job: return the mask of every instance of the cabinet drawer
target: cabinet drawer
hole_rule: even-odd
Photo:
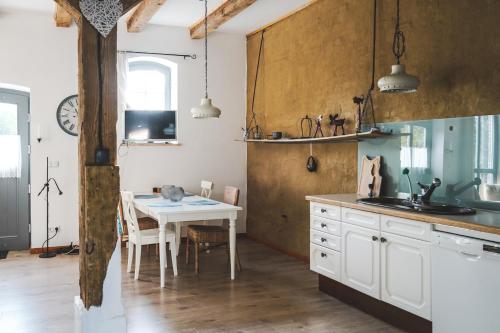
[[[401,218],[384,215],[381,215],[381,230],[385,232],[392,233],[398,235],[409,237],[426,241],[430,241],[432,225],[429,223],[420,222]]]
[[[341,223],[338,221],[336,221],[311,215],[310,218],[310,225],[311,229],[313,229],[325,232],[333,235],[340,236],[341,234]]]
[[[380,215],[378,214],[364,211],[347,208],[342,208],[342,222],[344,222],[376,230],[380,230]]]
[[[324,247],[313,244],[310,244],[310,269],[315,272],[340,282],[341,278],[341,256],[339,252],[328,249]]]
[[[341,209],[339,206],[335,206],[311,202],[310,207],[310,214],[313,215],[326,218],[337,220],[339,221],[341,218]]]
[[[327,233],[311,229],[310,232],[310,239],[311,243],[312,243],[323,246],[332,250],[339,251],[340,253],[341,249],[341,239],[339,236],[335,236]]]

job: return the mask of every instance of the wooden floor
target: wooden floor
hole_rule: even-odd
[[[182,251],[179,258],[179,276],[174,278],[170,266],[167,272],[166,289],[159,289],[158,258],[144,250],[139,281],[133,281],[133,274],[126,274],[126,252],[122,254],[123,280],[123,294],[129,332],[264,332],[268,333],[281,332],[400,332],[391,326],[317,291],[317,276],[303,263],[247,239],[238,240],[243,270],[234,281],[229,281],[227,259],[224,249],[217,249],[201,256],[201,271],[198,277],[193,273],[193,264],[185,265]],[[10,252],[8,258],[0,261],[0,333],[73,332],[73,298],[78,292],[78,258],[74,256],[61,256],[51,259],[41,259],[26,252]]]

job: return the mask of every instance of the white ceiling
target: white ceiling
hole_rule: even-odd
[[[251,32],[279,18],[309,2],[311,0],[257,0],[254,4],[219,28],[218,31],[243,33]],[[157,14],[152,18],[151,23],[154,24],[187,27],[194,23],[204,15],[204,8],[203,1],[197,0],[167,0]],[[23,10],[29,10],[50,13],[54,11],[54,4],[53,0],[0,0],[0,9]],[[209,11],[218,6],[224,0],[208,0]]]

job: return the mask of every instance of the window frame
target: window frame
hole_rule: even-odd
[[[136,66],[147,69],[149,68],[159,70],[164,73],[167,73],[166,69],[169,68],[170,80],[170,87],[169,91],[170,103],[171,108],[166,108],[162,110],[141,109],[129,107],[128,101],[126,101],[126,107],[122,112],[135,111],[175,111],[175,123],[176,121],[175,135],[176,139],[153,139],[141,140],[125,139],[125,113],[123,116],[123,129],[124,143],[130,144],[147,145],[164,144],[168,143],[170,144],[179,145],[179,125],[178,102],[178,88],[179,84],[178,77],[178,64],[174,62],[158,56],[152,56],[138,55],[136,56],[129,56],[127,59],[127,82],[128,80],[128,73],[130,73],[130,68]],[[125,98],[127,99],[127,94],[125,94]],[[167,96],[167,91],[164,92]]]
[[[484,116],[475,116],[476,120],[474,125],[475,129],[476,140],[475,145],[476,154],[474,164],[474,172],[476,177],[481,178],[482,173],[486,175],[490,174],[492,175],[493,183],[497,183],[498,173],[498,158],[495,153],[498,149],[497,145],[499,133],[499,123],[497,117],[493,116],[486,116],[491,117],[492,121],[492,130],[493,134],[492,141],[492,151],[494,152],[493,159],[493,168],[480,168],[481,155],[481,136],[479,132],[481,127],[481,123],[485,120]],[[479,185],[476,187],[479,188]]]

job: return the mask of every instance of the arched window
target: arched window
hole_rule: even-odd
[[[156,111],[177,110],[177,65],[164,59],[155,57],[133,57],[128,60],[129,69],[127,77],[127,105],[129,110],[143,110]]]
[[[177,64],[159,57],[143,56],[133,57],[128,59],[128,70],[126,78],[126,93],[125,97],[126,101],[125,119],[125,139],[132,141],[163,142],[168,141],[177,141]]]

